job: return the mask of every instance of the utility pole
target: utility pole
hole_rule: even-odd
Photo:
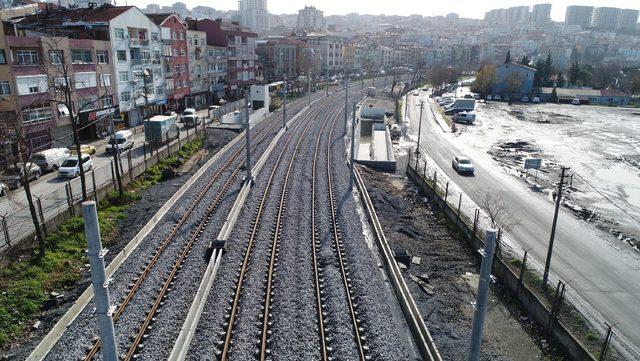
[[[345,87],[345,103],[344,122],[344,134],[346,134],[346,129],[348,117],[348,92],[349,82],[348,78],[345,78],[345,83],[344,81]]]
[[[482,256],[481,268],[479,278],[478,290],[477,292],[471,338],[471,342],[468,361],[478,361],[480,358],[480,353],[482,338],[484,320],[486,311],[489,288],[491,280],[491,270],[493,262],[493,258],[495,249],[496,233],[496,229],[491,229],[486,232],[484,245],[484,249],[479,251]]]
[[[308,105],[310,108],[311,104],[311,81],[310,83],[311,77],[311,72],[309,72],[308,75]]]
[[[420,106],[420,112],[419,123],[418,136],[416,150],[416,156],[418,156],[420,152],[419,151],[420,145],[421,131],[422,119],[422,115],[424,106],[424,102],[422,99]]]
[[[405,121],[408,116],[408,111],[409,97],[407,93],[405,96],[405,108],[404,115]]]
[[[350,151],[350,165],[351,169],[350,178],[350,186],[354,185],[353,184],[354,170],[354,154],[355,138],[355,134],[356,112],[356,104],[354,101],[353,108],[353,115],[351,127]]]
[[[285,74],[284,78],[283,95],[283,129],[287,130],[286,121],[287,123],[286,116],[286,105],[287,85],[287,81],[286,83],[287,78]]]
[[[554,241],[559,209],[561,201],[563,187],[565,175],[565,172],[571,168],[563,166],[561,168],[560,182],[558,188],[558,193],[556,197],[556,202],[554,215],[552,225],[550,239],[548,247],[548,251],[546,259],[544,272],[542,284],[544,289],[548,281],[548,277],[549,273]]]
[[[251,167],[251,158],[250,135],[250,113],[249,109],[250,103],[250,90],[245,93],[245,103],[246,101],[245,110],[245,118],[246,116],[245,122],[246,144],[246,176],[245,180],[249,182],[253,181],[252,180]]]
[[[82,205],[84,224],[84,229],[88,244],[87,254],[90,262],[92,287],[94,292],[95,305],[100,338],[102,345],[102,354],[104,360],[115,361],[119,359],[116,342],[112,316],[113,310],[110,304],[110,300],[108,288],[109,282],[105,272],[104,257],[107,251],[102,249],[96,203],[93,201],[84,201]]]

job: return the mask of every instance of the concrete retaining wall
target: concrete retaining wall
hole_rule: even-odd
[[[520,283],[519,277],[500,258],[495,257],[493,265],[492,273],[497,279],[513,296],[517,298],[528,313],[547,331],[551,320],[551,310],[536,294],[529,289],[525,283]],[[473,232],[473,225],[466,224],[462,218],[458,217],[457,211],[450,207],[438,193],[429,185],[424,180],[410,165],[407,169],[407,175],[426,195],[430,197],[451,223],[462,233],[472,249],[480,249],[484,247],[484,242]],[[567,328],[560,320],[553,320],[551,325],[550,336],[573,360],[597,360],[587,349]]]

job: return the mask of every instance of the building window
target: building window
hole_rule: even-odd
[[[119,72],[119,81],[122,82],[128,82],[129,80],[129,75],[128,71],[123,71]]]
[[[78,100],[78,111],[82,111],[93,110],[94,108],[94,101],[90,98],[82,98]]]
[[[36,50],[17,50],[16,53],[17,61],[19,65],[34,65],[39,64],[38,54]]]
[[[144,75],[142,70],[133,70],[132,75],[133,75],[132,78],[134,81],[143,81],[144,79]]]
[[[105,95],[101,100],[101,107],[104,108],[112,107],[113,105],[113,97],[110,95]]]
[[[180,67],[178,66],[174,66],[174,73],[177,75],[181,74],[180,73]]]
[[[45,92],[48,91],[48,79],[46,75],[36,75],[34,76],[22,76],[16,77],[16,81],[17,93],[20,95],[25,95]]]
[[[106,51],[97,51],[96,54],[98,63],[103,64],[107,64],[109,63],[108,52]]]
[[[111,85],[111,83],[110,74],[100,74],[100,85],[104,87],[112,86]]]
[[[183,49],[181,49],[180,52],[180,56],[185,57],[186,55],[186,51]]]
[[[120,39],[125,39],[125,33],[124,29],[120,28],[116,28],[115,31],[115,38]]]
[[[35,124],[52,120],[52,114],[50,106],[46,105],[41,107],[31,109],[27,108],[22,109],[23,120],[23,124]]]
[[[153,63],[158,64],[160,64],[160,60],[161,56],[160,55],[160,51],[154,50],[153,53]]]
[[[5,51],[4,49],[0,49],[0,64],[5,64],[7,63],[6,58]]]
[[[167,91],[172,91],[174,88],[174,83],[170,80],[165,83]]]
[[[125,91],[121,93],[120,101],[121,100],[123,102],[127,102],[131,100],[131,93],[129,91]]]
[[[53,50],[49,51],[49,59],[50,63],[55,65],[60,64],[62,64],[63,55],[63,51],[61,50]]]
[[[125,62],[127,61],[127,57],[126,52],[125,50],[117,50],[117,60],[120,61]]]
[[[173,48],[173,56],[176,57],[179,55],[178,50],[178,49]]]
[[[163,93],[163,88],[162,86],[158,86],[157,88],[156,86],[156,90],[155,93],[159,95]]]
[[[9,81],[3,80],[1,80],[0,83],[0,95],[10,95],[11,93],[11,89]]]
[[[72,53],[72,62],[75,64],[82,64],[91,63],[93,62],[91,50],[85,49],[75,49],[71,51]]]
[[[158,41],[159,39],[159,34],[156,32],[151,32],[151,40],[154,41]]]
[[[187,68],[186,64],[182,64],[181,67],[181,72],[185,73],[187,72]]]
[[[74,76],[75,85],[76,89],[81,89],[95,87],[97,86],[96,81],[96,73],[94,72],[86,72],[84,73],[75,73]]]

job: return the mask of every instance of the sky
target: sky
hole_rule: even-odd
[[[573,5],[607,6],[625,8],[640,9],[640,2],[636,0],[572,0],[568,1],[562,0],[517,1],[497,0],[458,0],[449,2],[445,1],[423,0],[291,0],[267,0],[269,13],[278,14],[288,14],[295,13],[306,5],[312,5],[324,11],[325,15],[340,15],[352,12],[367,14],[407,15],[418,14],[426,16],[443,15],[452,12],[458,13],[460,16],[481,19],[486,11],[493,9],[522,5],[532,5],[536,3],[552,3],[552,20],[563,21],[566,6]],[[237,10],[238,0],[180,0],[187,4],[188,9],[200,5],[212,7],[219,10]],[[128,5],[134,5],[143,8],[149,3],[154,3],[162,5],[170,5],[179,0],[128,0]]]

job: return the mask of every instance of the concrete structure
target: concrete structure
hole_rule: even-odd
[[[156,14],[161,12],[161,10],[160,5],[156,4],[148,4],[145,10],[143,11],[147,14]]]
[[[339,72],[344,69],[342,58],[342,53],[343,39],[340,37],[332,35],[315,33],[310,33],[300,37],[300,39],[308,45],[314,51],[315,56],[319,56],[320,62],[320,71],[325,74],[330,74]]]
[[[323,11],[319,10],[312,6],[305,6],[304,8],[298,11],[298,17],[297,30],[301,32],[303,31],[314,32],[322,32],[325,28],[325,24],[323,15]]]
[[[637,29],[638,25],[639,10],[631,9],[622,9],[620,13],[620,17],[618,25],[618,28],[624,30],[632,30]]]
[[[496,81],[492,88],[492,94],[496,95],[497,94],[505,96],[513,96],[518,98],[524,96],[529,96],[533,90],[533,80],[536,69],[516,63],[500,64],[496,70]],[[509,94],[512,82],[519,82],[519,87],[514,94]]]
[[[628,105],[630,100],[630,95],[612,86],[610,86],[601,90],[589,88],[556,88],[556,93],[559,102],[565,103],[569,103],[574,99],[579,99],[582,104],[599,105],[618,105]],[[541,99],[544,101],[550,101],[553,88],[544,87],[546,88],[541,88]]]
[[[164,72],[166,79],[166,91],[167,95],[166,108],[176,110],[187,107],[186,98],[190,93],[189,82],[189,66],[187,36],[187,30],[185,25],[175,13],[169,14],[149,14],[148,16],[156,25],[160,27],[161,33],[163,64]]]
[[[236,97],[241,96],[243,89],[256,82],[256,58],[255,51],[257,34],[246,30],[237,23],[233,22],[228,22],[218,19],[214,21],[207,19],[189,19],[188,22],[189,29],[202,31],[206,32],[208,45],[217,46],[221,46],[227,48],[227,79],[229,84],[227,96]]]
[[[208,62],[206,58],[207,54],[207,48],[206,32],[194,30],[187,30],[187,38],[189,58],[189,66],[190,92],[186,101],[186,106],[189,107],[199,109],[205,106],[209,100],[209,89]]]
[[[269,21],[267,7],[267,0],[239,0],[238,5],[239,3],[238,9],[240,17],[240,24],[245,27],[260,34],[262,34],[269,30]]]
[[[227,68],[227,51],[226,47],[208,45],[206,46],[207,56],[206,58],[207,62],[207,72],[209,79],[209,87],[211,103],[217,104],[217,100],[225,98],[225,91],[228,87]]]
[[[515,7],[511,7],[507,9],[507,19],[511,24],[525,23],[529,21],[529,6],[517,6]]]
[[[9,54],[4,32],[4,27],[0,27],[0,97],[2,97],[2,101],[0,101],[0,126],[2,129],[11,128],[11,123],[17,123],[16,104],[16,89],[10,61],[8,57]],[[6,159],[4,154],[10,154],[15,151],[13,141],[5,138],[0,144],[0,169],[4,169],[7,165]]]
[[[393,150],[393,146],[389,129],[388,124],[391,120],[386,117],[386,113],[393,114],[395,107],[393,102],[389,99],[367,98],[356,111],[356,121],[360,121],[356,128],[355,135],[354,158],[356,162],[379,170],[395,172],[396,168],[396,162]]]
[[[591,25],[594,11],[594,7],[590,6],[585,6],[573,5],[567,7],[565,17],[565,25],[576,25],[580,26],[584,28],[592,26]]]
[[[550,16],[551,12],[552,4],[536,4],[532,6],[530,18],[533,23],[540,25],[548,24],[551,20]]]
[[[599,7],[594,10],[592,21],[592,27],[603,30],[610,30],[617,29],[619,26],[621,10],[619,8],[607,7]]]

